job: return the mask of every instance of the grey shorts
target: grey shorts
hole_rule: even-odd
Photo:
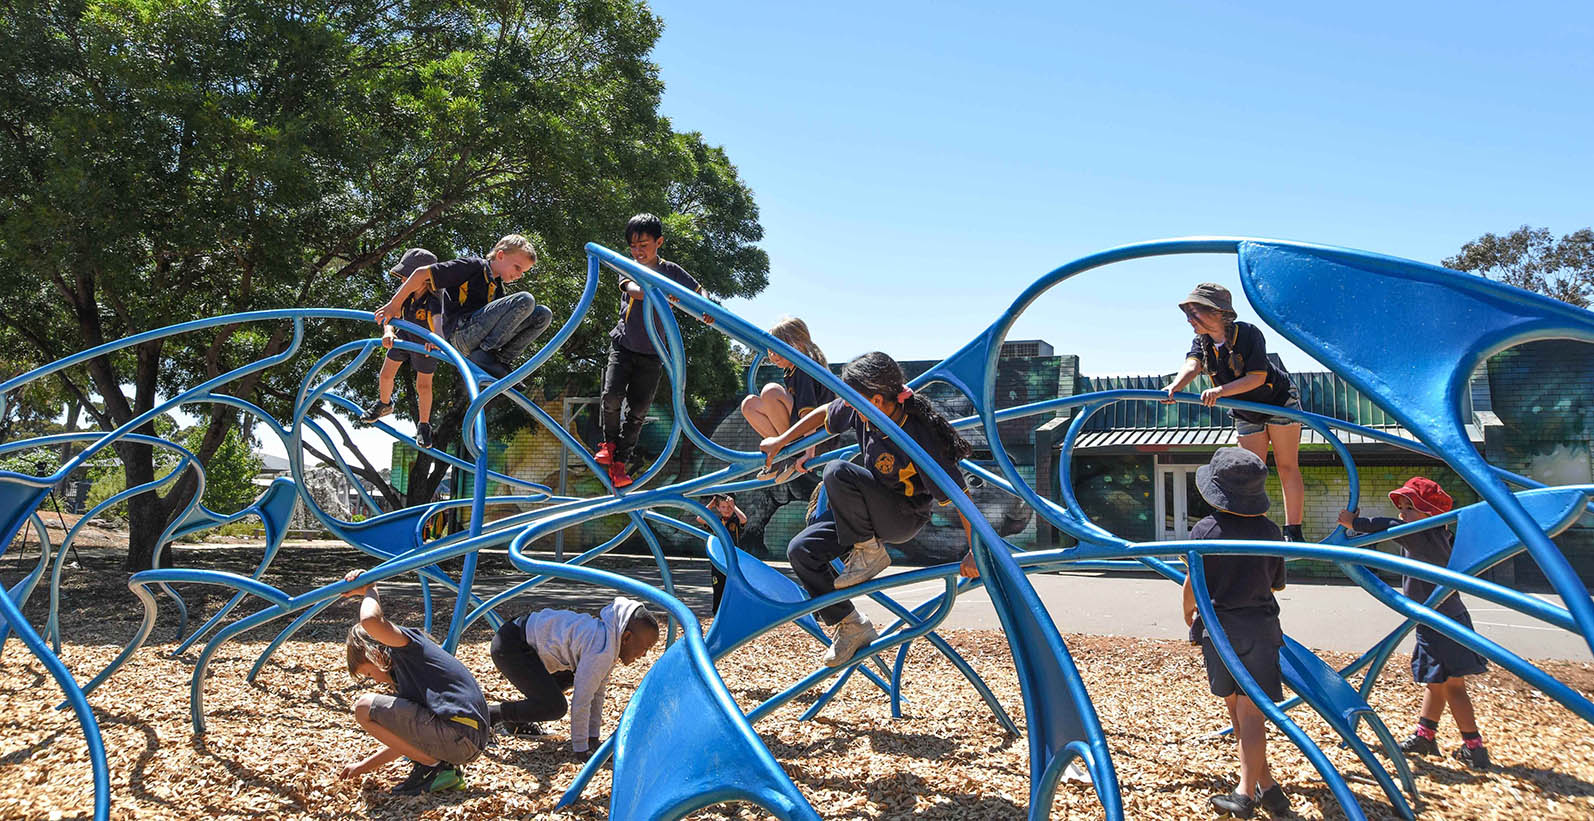
[[[376,695],[370,707],[370,720],[431,756],[449,763],[462,764],[468,763],[480,755],[483,746],[477,741],[481,733],[465,724],[439,716],[417,703],[387,695]]]
[[[1231,411],[1237,435],[1242,437],[1263,432],[1268,425],[1299,425],[1301,420],[1281,415],[1265,416],[1261,414],[1244,411]],[[1289,398],[1282,406],[1294,410],[1302,410],[1298,389],[1292,386]]]

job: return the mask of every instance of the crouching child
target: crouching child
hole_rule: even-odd
[[[566,610],[545,609],[505,622],[491,642],[491,657],[498,670],[525,698],[491,705],[488,716],[492,725],[502,724],[505,732],[516,735],[540,735],[536,722],[556,720],[569,711],[571,750],[585,759],[599,745],[606,688],[615,663],[630,665],[645,655],[659,639],[660,624],[641,602],[618,596],[595,617]],[[568,705],[564,692],[572,690]]]
[[[394,795],[415,795],[464,788],[463,766],[478,757],[490,738],[486,700],[479,685],[467,668],[418,629],[397,626],[385,618],[374,583],[346,594],[362,598],[359,621],[349,629],[346,640],[348,670],[352,678],[368,677],[393,688],[395,694],[364,693],[355,703],[356,722],[382,745],[368,757],[345,765],[340,776],[351,779],[406,756],[413,764],[410,774],[390,790]],[[350,569],[344,581],[353,581],[362,571]]]

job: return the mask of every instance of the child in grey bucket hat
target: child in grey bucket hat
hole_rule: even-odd
[[[1238,743],[1241,770],[1234,792],[1211,796],[1209,803],[1221,813],[1248,819],[1259,805],[1275,817],[1289,812],[1290,800],[1273,778],[1266,758],[1266,718],[1238,685],[1239,669],[1231,670],[1215,647],[1212,634],[1220,627],[1243,671],[1267,697],[1279,702],[1283,697],[1279,651],[1284,643],[1275,591],[1285,587],[1285,566],[1281,557],[1215,554],[1198,557],[1217,624],[1209,630],[1197,616],[1196,588],[1188,575],[1183,592],[1184,617],[1191,628],[1191,641],[1200,645],[1211,692],[1224,700]],[[1270,506],[1266,490],[1267,467],[1259,456],[1243,448],[1232,447],[1217,450],[1208,464],[1197,469],[1195,482],[1200,493],[1216,510],[1191,528],[1190,540],[1281,541],[1283,533],[1264,515]]]

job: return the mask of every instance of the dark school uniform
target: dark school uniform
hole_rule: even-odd
[[[650,312],[645,300],[632,300],[624,289],[624,284],[633,280],[622,273],[619,277],[621,289],[620,315],[616,325],[611,331],[610,337],[614,344],[630,352],[650,356],[658,356],[644,325],[644,319]],[[700,288],[698,281],[683,268],[674,262],[659,258],[652,270],[695,292]],[[656,332],[663,330],[655,325]]]
[[[836,399],[827,405],[826,428],[831,434],[852,430],[858,437],[863,464],[837,460],[826,465],[821,479],[828,501],[827,509],[790,541],[787,553],[794,572],[812,598],[833,592],[835,573],[829,563],[859,543],[875,537],[883,544],[898,544],[911,540],[930,520],[932,501],[946,505],[949,497],[925,477],[899,446],[842,400]],[[956,461],[939,452],[937,437],[929,422],[905,414],[897,423],[916,442],[930,451],[960,489],[966,483]],[[853,604],[844,600],[815,612],[822,622],[833,625],[853,612]]]
[[[433,290],[440,295],[443,338],[449,338],[460,323],[504,292],[504,285],[500,277],[493,275],[488,261],[479,257],[467,256],[433,265],[431,277]]]
[[[717,613],[721,602],[726,578],[725,574],[711,563],[712,610]],[[742,536],[743,524],[734,514],[728,518],[721,517],[721,522],[729,534],[731,541],[731,548],[739,547],[740,540]]]
[[[1411,660],[1411,670],[1414,681],[1421,683],[1440,683],[1452,677],[1481,674],[1487,670],[1486,658],[1449,637],[1425,625],[1416,626],[1416,641]],[[1410,534],[1394,539],[1407,557],[1445,568],[1450,560],[1452,544],[1449,532],[1443,526]],[[1433,609],[1471,629],[1473,625],[1469,613],[1459,595],[1453,591]],[[1398,519],[1384,517],[1356,517],[1352,528],[1359,533],[1378,533],[1404,523]],[[1411,577],[1403,577],[1403,593],[1415,602],[1424,603],[1436,587],[1435,583]]]
[[[1266,373],[1266,379],[1262,385],[1244,393],[1226,398],[1288,407],[1295,389],[1287,371],[1274,365],[1267,355],[1264,335],[1256,326],[1245,322],[1234,322],[1235,334],[1232,353],[1227,345],[1219,345],[1203,334],[1197,334],[1187,354],[1187,359],[1195,360],[1210,377],[1215,385],[1224,385],[1254,373]],[[1271,415],[1252,411],[1232,410],[1232,414],[1238,418],[1258,424],[1266,424]]]
[[[1239,555],[1214,555],[1202,557],[1207,586],[1219,623],[1244,668],[1273,701],[1283,700],[1279,651],[1283,644],[1278,603],[1273,593],[1286,585],[1286,570],[1283,558]],[[1279,527],[1264,516],[1240,516],[1218,510],[1195,525],[1190,532],[1190,540],[1234,540],[1283,541]],[[1222,698],[1241,691],[1214,647],[1209,633],[1204,628],[1199,636],[1211,692]]]
[[[428,291],[421,294],[413,294],[406,298],[401,310],[402,319],[437,332],[438,328],[433,325],[433,319],[441,313],[441,301],[435,291]],[[403,363],[406,359],[417,373],[428,374],[435,372],[438,360],[429,355],[393,348],[388,351],[386,358]],[[424,338],[403,330],[398,330],[396,335],[398,339],[421,345],[429,344]]]
[[[948,495],[921,473],[918,468],[901,447],[844,401],[838,398],[827,404],[825,428],[828,433],[841,433],[851,430],[857,436],[864,465],[868,467],[879,484],[897,491],[928,514],[931,500],[941,505],[948,504]],[[966,489],[966,484],[956,460],[938,451],[936,433],[929,422],[918,417],[904,414],[903,419],[895,420],[907,435],[932,455],[960,489]]]
[[[423,632],[412,627],[398,627],[410,641],[404,647],[388,647],[392,666],[391,671],[397,697],[421,705],[440,718],[460,725],[469,731],[468,735],[485,747],[490,735],[487,704],[481,688],[467,668],[456,658],[445,651]]]
[[[604,441],[617,443],[616,457],[623,462],[629,457],[638,439],[662,375],[662,361],[648,336],[644,320],[651,310],[645,300],[631,300],[623,286],[632,279],[622,274],[619,278],[621,303],[619,320],[610,333],[611,344],[602,382],[602,410],[601,423]],[[699,291],[699,283],[680,266],[660,257],[652,270],[693,291]],[[625,411],[622,424],[622,403]],[[663,332],[656,324],[655,331]]]
[[[829,403],[835,398],[834,392],[811,375],[794,366],[783,371],[785,386],[793,401],[793,408],[788,427],[812,410]]]

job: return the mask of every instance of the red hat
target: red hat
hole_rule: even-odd
[[[1453,499],[1443,491],[1439,484],[1428,478],[1419,476],[1411,478],[1401,487],[1390,492],[1389,496],[1393,504],[1397,496],[1406,498],[1416,510],[1429,515],[1438,515],[1449,511],[1453,505]]]

